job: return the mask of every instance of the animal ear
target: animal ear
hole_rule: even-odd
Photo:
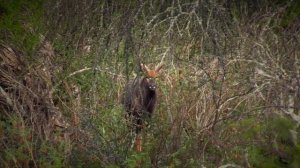
[[[155,69],[156,72],[158,73],[162,67],[163,65],[163,63],[162,63],[158,65],[157,65]]]
[[[148,68],[149,67],[141,63],[141,67],[143,71],[144,69],[144,71],[149,72],[151,70]]]

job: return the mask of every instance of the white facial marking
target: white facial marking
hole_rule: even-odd
[[[154,86],[150,86],[148,87],[152,90],[155,90],[156,87]]]

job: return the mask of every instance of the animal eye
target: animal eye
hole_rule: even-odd
[[[147,79],[147,82],[153,81],[153,78],[149,78],[151,77],[145,79]]]

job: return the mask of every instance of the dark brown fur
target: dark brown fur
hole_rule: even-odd
[[[133,117],[134,121],[136,125],[136,133],[140,132],[143,126],[143,120],[147,117],[151,117],[155,107],[157,97],[156,94],[156,87],[154,79],[145,77],[140,77],[133,80],[130,80],[126,85],[124,91],[123,99],[122,102],[128,115]]]

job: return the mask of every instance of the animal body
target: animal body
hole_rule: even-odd
[[[139,134],[142,129],[145,117],[151,117],[154,111],[157,100],[157,98],[155,78],[160,70],[163,64],[159,64],[154,70],[150,70],[147,65],[141,64],[141,68],[145,73],[145,75],[141,76],[129,81],[126,85],[124,91],[124,93],[122,102],[128,115],[132,117],[133,117],[133,126],[134,124],[136,134]]]

